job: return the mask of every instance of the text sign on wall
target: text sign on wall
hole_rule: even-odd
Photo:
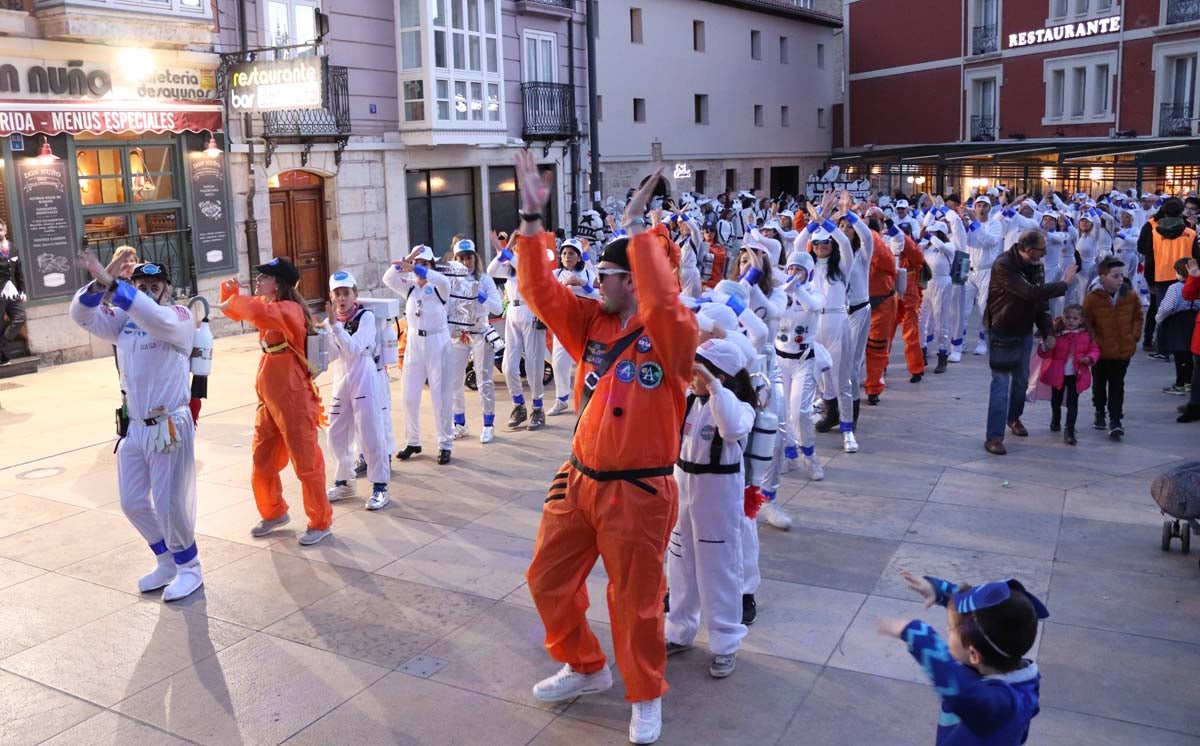
[[[848,191],[855,200],[864,201],[871,195],[871,183],[869,179],[864,177],[855,179],[841,173],[839,166],[833,165],[823,174],[814,173],[808,177],[805,187],[805,195],[809,201],[819,202],[826,192],[844,190]]]
[[[193,251],[198,272],[202,273],[232,266],[233,252],[229,227],[229,212],[227,201],[225,162],[223,156],[212,157],[202,152],[189,154],[189,172],[192,207]]]
[[[36,299],[65,295],[74,291],[75,274],[72,261],[78,247],[72,213],[67,163],[61,160],[46,162],[39,158],[16,158],[18,187],[23,220],[24,255],[28,257],[32,297]]]
[[[1121,15],[1117,15],[1106,18],[1075,23],[1069,23],[1053,27],[1024,32],[1008,34],[1008,48],[1014,48],[1065,40],[1084,38],[1104,34],[1120,32],[1121,28]]]
[[[325,107],[325,90],[326,58],[310,56],[286,60],[240,63],[231,67],[229,74],[229,103],[233,112],[258,112],[279,110],[318,109]]]

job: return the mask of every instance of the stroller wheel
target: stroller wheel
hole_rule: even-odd
[[[1162,532],[1161,547],[1162,551],[1169,551],[1172,537],[1173,536],[1172,525],[1171,521],[1164,521]]]

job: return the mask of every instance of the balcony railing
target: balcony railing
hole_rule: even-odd
[[[979,55],[991,53],[998,51],[999,43],[998,26],[994,24],[974,26],[972,36],[972,55]]]
[[[1165,23],[1169,25],[1200,21],[1200,0],[1167,0],[1166,17]]]
[[[189,297],[195,294],[197,285],[191,247],[191,230],[173,230],[130,236],[115,236],[87,239],[87,246],[95,251],[100,262],[106,265],[112,258],[117,247],[128,245],[136,249],[139,261],[165,264],[169,268],[176,297]]]
[[[578,134],[578,126],[575,111],[574,92],[572,86],[565,84],[541,82],[527,82],[522,84],[524,115],[523,137],[527,140],[550,140],[571,138]]]
[[[994,115],[972,115],[970,119],[970,138],[972,142],[986,142],[995,141],[997,138],[996,120]]]
[[[547,5],[570,10],[574,9],[574,0],[526,0],[533,4]]]
[[[348,85],[348,69],[343,66],[328,65],[328,90],[327,108],[272,111],[263,113],[264,133],[266,137],[298,137],[345,136],[351,133],[351,124]]]
[[[1163,103],[1160,108],[1160,116],[1159,137],[1168,137],[1193,136],[1192,122],[1194,121],[1192,103],[1186,103]]]

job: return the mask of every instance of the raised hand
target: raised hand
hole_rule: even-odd
[[[932,584],[928,580],[923,577],[916,576],[907,570],[901,570],[900,575],[904,580],[908,588],[921,597],[926,609],[930,608],[936,601],[936,592]]]
[[[664,169],[660,167],[655,169],[633,195],[626,206],[622,221],[622,226],[631,237],[645,230],[640,221],[648,205],[652,199],[654,190],[657,185]]]
[[[522,211],[528,213],[539,213],[549,200],[553,177],[552,172],[547,170],[540,173],[532,153],[527,150],[520,150],[515,154],[514,161],[521,192]]]

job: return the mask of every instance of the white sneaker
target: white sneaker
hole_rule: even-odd
[[[550,416],[558,415],[568,410],[568,403],[560,399],[556,399],[553,405],[547,410],[546,414]]]
[[[541,681],[533,687],[533,696],[539,700],[546,702],[556,702],[568,700],[581,695],[599,693],[611,688],[613,682],[610,669],[606,666],[591,674],[583,674],[574,671],[569,664],[565,664],[556,674]]]
[[[335,485],[329,488],[326,493],[328,501],[333,502],[352,497],[355,495],[355,489],[352,484],[348,483],[344,485]]]
[[[760,510],[769,525],[781,530],[788,530],[792,525],[793,521],[790,515],[781,507],[776,507],[773,502],[765,502]]]
[[[962,355],[962,351],[958,349],[955,349],[950,352],[948,359],[949,363],[956,363],[961,362]]]
[[[469,430],[466,424],[455,424],[453,427],[453,439],[460,439],[469,435]]]
[[[658,741],[661,734],[662,723],[661,710],[661,698],[656,698],[652,700],[633,702],[629,730],[629,741],[633,744],[652,744]]]
[[[815,455],[810,456],[806,456],[804,460],[811,481],[819,481],[823,480],[824,476],[823,468],[820,462]]]
[[[980,340],[974,350],[973,355],[984,355],[988,353],[988,348],[987,344],[984,340]]]
[[[182,599],[199,589],[204,584],[199,562],[196,558],[185,565],[179,566],[175,580],[164,589],[162,596],[163,601],[168,602]]]
[[[494,439],[494,428],[491,426],[485,426],[482,430],[480,437],[480,442],[483,444],[491,443]]]
[[[843,448],[845,453],[857,453],[860,449],[853,432],[844,432],[844,443]]]
[[[386,506],[390,501],[390,497],[387,490],[376,490],[368,500],[365,505],[366,509],[371,511],[378,510]]]
[[[781,473],[785,474],[800,469],[800,460],[797,458],[785,458],[783,462]]]
[[[151,572],[139,579],[138,586],[140,592],[145,593],[165,587],[175,579],[177,571],[173,556],[169,551],[156,556],[157,567]]]

